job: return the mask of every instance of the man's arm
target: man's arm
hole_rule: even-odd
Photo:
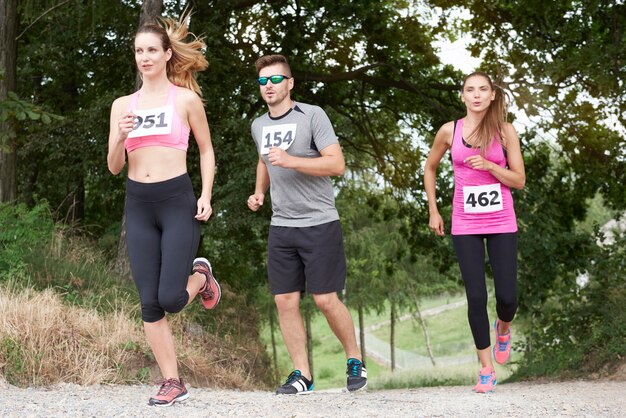
[[[328,146],[320,151],[321,156],[314,158],[306,158],[291,156],[286,151],[279,148],[271,148],[268,155],[269,162],[274,166],[292,169],[313,176],[342,176],[345,170],[345,163],[340,144],[336,143]]]
[[[248,207],[253,211],[256,211],[263,205],[265,192],[266,192],[270,184],[270,180],[267,168],[261,157],[259,156],[256,173],[255,193],[248,198],[247,203]]]

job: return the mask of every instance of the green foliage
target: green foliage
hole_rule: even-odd
[[[8,278],[9,274],[17,274],[26,268],[26,254],[34,249],[42,248],[50,241],[54,227],[47,204],[40,204],[31,209],[23,204],[0,204],[0,280]]]
[[[623,278],[626,265],[626,238],[622,232],[612,244],[597,245],[589,256],[588,269],[584,272],[587,282],[583,286],[575,281],[561,284],[567,289],[546,299],[542,309],[539,324],[545,324],[549,322],[549,326],[527,329],[526,357],[518,373],[523,376],[559,375],[565,373],[576,375],[609,372],[616,366],[623,363],[626,352],[626,331],[623,325],[626,320],[626,283]],[[600,241],[604,238],[602,234],[597,234],[594,238]]]
[[[20,380],[24,370],[24,362],[23,353],[18,341],[9,337],[4,337],[0,342],[0,361],[3,363],[2,372],[8,382],[14,384]]]
[[[400,310],[411,309],[424,297],[450,290],[457,286],[448,276],[443,274],[422,254],[414,252],[410,244],[413,229],[410,224],[410,219],[401,209],[397,201],[388,193],[371,188],[367,190],[371,182],[366,178],[362,181],[347,181],[337,199],[337,205],[342,217],[342,226],[344,230],[346,254],[348,261],[348,277],[346,291],[348,304],[352,307],[363,307],[366,312],[370,310],[382,311],[386,302],[393,301]]]
[[[46,204],[42,203],[30,209],[24,204],[0,204],[0,272],[0,281],[11,282],[23,286],[34,285],[40,289],[54,287],[62,293],[66,303],[93,308],[103,312],[110,312],[121,303],[129,299],[136,300],[136,293],[132,283],[125,283],[114,277],[108,268],[103,268],[106,262],[97,252],[93,251],[90,244],[80,239],[73,238],[73,233],[61,224],[55,225],[50,210]],[[18,276],[24,279],[21,284]]]
[[[49,124],[54,120],[62,120],[62,117],[45,111],[33,104],[20,99],[15,92],[8,92],[6,99],[0,101],[0,122],[9,128],[0,132],[0,150],[5,152],[10,149],[9,142],[16,139],[17,133],[13,126],[17,123],[25,123],[28,121],[40,121],[44,124]]]

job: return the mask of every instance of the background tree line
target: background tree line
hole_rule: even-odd
[[[228,289],[255,305],[265,281],[265,244],[270,208],[251,215],[244,204],[253,187],[257,156],[250,135],[250,120],[265,111],[255,80],[254,60],[265,53],[284,53],[290,60],[296,81],[293,98],[322,106],[328,112],[344,149],[349,174],[335,182],[345,229],[351,275],[346,295],[349,304],[360,310],[377,309],[383,301],[398,307],[415,306],[420,297],[458,283],[450,242],[435,238],[427,228],[427,216],[420,171],[437,127],[464,114],[458,91],[463,74],[440,61],[432,44],[438,39],[469,34],[473,38],[472,53],[482,58],[483,68],[512,91],[515,104],[534,121],[521,136],[527,174],[527,187],[514,195],[520,226],[520,315],[525,321],[525,364],[551,372],[551,353],[557,353],[568,368],[583,369],[596,361],[595,350],[603,344],[601,364],[619,364],[624,355],[624,256],[619,236],[612,245],[599,245],[599,236],[579,228],[592,199],[599,193],[615,215],[624,211],[625,53],[625,5],[621,2],[456,1],[424,0],[365,1],[293,0],[134,1],[100,2],[93,0],[0,0],[1,33],[0,46],[0,120],[2,131],[0,196],[4,202],[48,203],[59,221],[78,226],[115,259],[124,201],[124,175],[112,177],[106,167],[109,108],[114,98],[134,91],[133,36],[141,17],[150,13],[177,16],[187,7],[192,7],[191,31],[206,38],[209,69],[199,75],[217,159],[213,218],[204,228],[200,251],[214,261],[215,270]],[[450,167],[444,164],[438,186],[441,209],[449,211],[452,186]],[[196,148],[190,147],[189,170],[197,187],[199,181]],[[580,288],[575,279],[586,271],[590,285]],[[468,20],[457,17],[461,9],[472,12]]]

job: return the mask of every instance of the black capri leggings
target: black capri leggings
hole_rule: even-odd
[[[468,306],[468,319],[476,347],[480,350],[490,347],[490,324],[487,311],[487,293],[485,277],[485,248],[484,242],[486,238],[489,260],[494,278],[497,317],[504,322],[512,322],[517,309],[517,291],[516,287],[517,265],[517,233],[502,233],[500,234],[468,235],[453,235],[452,238],[465,287]]]
[[[126,222],[126,239],[132,275],[140,296],[142,317],[144,322],[155,322],[163,318],[166,312],[175,313],[181,311],[188,302],[189,296],[186,287],[192,264],[198,248],[200,237],[200,224],[194,217],[197,211],[196,201],[188,173],[165,181],[154,183],[142,183],[127,179],[127,190],[125,210]]]

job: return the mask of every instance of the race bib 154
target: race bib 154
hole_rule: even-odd
[[[499,211],[503,210],[501,187],[500,183],[485,185],[477,186],[463,186],[464,210],[465,213],[486,213]]]
[[[280,125],[264,126],[262,130],[262,134],[260,152],[262,154],[268,154],[271,147],[284,149],[285,150],[289,148],[293,143],[295,139],[297,124],[284,124]]]

